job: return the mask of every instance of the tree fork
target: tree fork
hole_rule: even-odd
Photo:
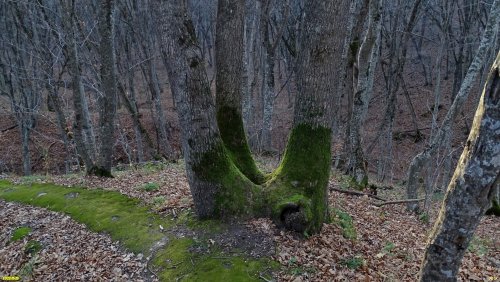
[[[340,60],[338,54],[343,42],[343,34],[334,28],[342,25],[348,5],[347,1],[341,5],[326,1],[312,2],[307,5],[306,27],[308,31],[303,39],[301,70],[299,77],[300,93],[296,100],[294,123],[283,159],[278,169],[270,175],[266,183],[258,186],[250,179],[233,153],[234,148],[246,143],[241,118],[241,98],[225,84],[217,98],[217,112],[215,107],[193,25],[188,15],[186,1],[155,1],[161,33],[162,53],[166,60],[169,79],[181,126],[182,142],[187,174],[197,214],[201,218],[214,218],[268,216],[289,229],[310,234],[319,232],[324,222],[328,221],[327,186],[329,177],[331,136],[330,122],[332,113],[329,89],[336,89],[337,80],[332,80],[331,76]],[[255,165],[248,150],[243,153],[249,156],[249,164]],[[245,143],[231,143],[231,138]]]

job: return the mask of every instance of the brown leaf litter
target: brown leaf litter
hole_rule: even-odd
[[[357,234],[356,239],[344,239],[342,228],[335,224],[325,224],[320,234],[314,235],[307,238],[278,228],[268,219],[255,219],[245,223],[249,228],[270,237],[265,242],[275,242],[276,253],[272,256],[284,267],[277,274],[277,281],[416,281],[424,251],[427,237],[434,224],[420,221],[417,216],[406,212],[403,205],[389,205],[376,208],[368,197],[358,197],[330,191],[329,201],[330,206],[345,211],[352,217]],[[82,186],[94,188],[101,187],[107,190],[115,190],[128,196],[138,198],[148,203],[154,203],[157,211],[166,211],[175,215],[179,211],[191,208],[193,204],[183,167],[179,165],[167,165],[163,170],[146,173],[139,170],[122,173],[113,179],[102,179],[91,177],[53,177],[47,180],[61,185]],[[458,279],[462,281],[485,281],[500,277],[500,242],[497,234],[500,229],[500,219],[488,216],[482,219],[470,248],[463,260]],[[159,183],[159,189],[155,191],[144,191],[137,188],[149,182]],[[97,266],[93,269],[100,269],[99,275],[111,275],[112,267]],[[72,241],[59,241],[55,247],[63,249],[71,248]],[[89,254],[85,251],[80,250],[78,259],[84,261]],[[54,269],[64,268],[64,262],[56,259]],[[113,256],[119,259],[124,256],[116,246]],[[441,203],[437,202],[431,215],[431,220],[435,218],[436,211]],[[158,197],[162,197],[166,200],[158,204]],[[65,277],[78,274],[69,272]],[[23,209],[39,209],[22,206]],[[108,237],[96,234],[97,238]],[[104,247],[96,240],[92,242]],[[123,274],[129,274],[122,268]],[[8,218],[2,214],[0,218]],[[113,245],[110,241],[105,245]],[[83,240],[76,237],[75,241]]]

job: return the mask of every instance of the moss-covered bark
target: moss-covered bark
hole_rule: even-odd
[[[218,184],[219,188],[214,195],[215,201],[214,211],[211,217],[219,218],[223,218],[239,216],[247,217],[257,215],[261,215],[257,211],[262,210],[262,187],[255,184],[244,175],[235,164],[231,157],[231,153],[227,150],[223,143],[218,143],[212,150],[204,153],[200,157],[200,161],[193,167],[193,171],[199,180]]]
[[[330,146],[331,132],[329,128],[320,127],[314,128],[308,125],[300,124],[292,129],[282,163],[276,171],[271,175],[271,179],[267,183],[266,199],[272,208],[271,215],[273,219],[283,224],[290,229],[311,234],[319,232],[323,223],[329,221],[327,198],[327,189],[330,167]],[[295,220],[290,221],[293,217]]]
[[[298,232],[310,234],[319,232],[323,223],[329,221],[327,198],[327,189],[330,167],[330,142],[331,134],[330,129],[321,127],[315,128],[303,124],[293,128],[289,140],[282,163],[275,172],[268,176],[268,181],[262,185],[256,185],[246,177],[234,163],[230,153],[223,144],[219,144],[211,151],[205,153],[200,158],[200,162],[192,168],[200,180],[219,183],[220,187],[215,196],[215,208],[213,217],[224,218],[237,216],[250,217],[270,217],[280,225]]]
[[[170,84],[179,116],[182,136],[181,141],[186,162],[186,169],[197,215],[202,218],[253,217],[270,217],[287,228],[310,234],[319,232],[324,222],[328,220],[327,187],[329,177],[331,133],[329,126],[332,118],[331,101],[331,89],[336,89],[332,79],[332,73],[340,65],[336,50],[340,50],[343,43],[342,32],[333,37],[334,27],[343,25],[349,4],[345,1],[341,6],[329,1],[310,2],[307,7],[307,21],[303,41],[301,70],[298,81],[300,94],[296,100],[294,123],[284,157],[279,168],[265,180],[262,174],[256,167],[247,144],[241,117],[241,96],[239,75],[230,75],[240,72],[239,61],[242,53],[234,51],[241,47],[240,36],[236,36],[241,30],[235,26],[241,24],[239,5],[229,7],[230,2],[219,2],[218,37],[220,43],[234,38],[234,49],[223,44],[216,49],[228,47],[224,52],[218,52],[216,103],[214,107],[207,76],[197,44],[193,26],[185,2],[168,1],[156,7],[162,38],[163,54],[166,58]],[[233,63],[223,60],[224,56],[236,59]],[[228,17],[224,17],[224,12],[229,12]]]
[[[254,183],[261,184],[264,182],[264,175],[257,168],[251,154],[250,148],[249,148],[245,134],[241,115],[237,109],[225,106],[218,109],[217,114],[217,120],[221,136],[228,154],[231,159],[243,175],[244,175]]]

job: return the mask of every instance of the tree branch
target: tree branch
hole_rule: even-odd
[[[417,199],[411,199],[403,200],[391,201],[387,201],[380,203],[374,203],[375,206],[380,207],[385,205],[394,204],[399,204],[413,202],[417,202],[422,201],[426,198],[421,198]]]
[[[350,195],[359,196],[366,196],[382,201],[386,202],[388,201],[376,195],[360,192],[351,190],[345,190],[332,187],[330,187],[330,190]]]

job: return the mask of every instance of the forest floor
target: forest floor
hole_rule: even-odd
[[[90,192],[102,187],[104,192],[113,191],[138,200],[162,221],[161,232],[168,235],[159,235],[157,223],[150,224],[155,230],[137,230],[152,237],[150,241],[138,237],[128,241],[124,238],[127,234],[109,232],[100,220],[97,225],[65,206],[40,202],[32,196],[24,202],[46,207],[47,209],[13,202],[0,200],[0,275],[22,275],[36,281],[53,278],[103,280],[110,277],[118,281],[193,281],[216,269],[231,275],[231,269],[240,269],[246,275],[235,277],[232,281],[383,281],[415,281],[425,249],[426,239],[433,225],[442,197],[437,193],[430,215],[420,217],[407,213],[402,205],[374,206],[376,199],[366,196],[355,196],[331,190],[329,199],[333,223],[325,224],[320,234],[305,238],[294,233],[279,229],[268,219],[255,219],[242,223],[221,225],[194,220],[193,205],[182,162],[175,164],[154,163],[114,172],[115,179],[102,179],[75,174],[59,176],[5,177],[17,187],[41,187],[36,183],[55,183],[60,191],[63,187],[87,187]],[[500,219],[487,215],[482,220],[463,260],[459,275],[459,281],[500,281]],[[387,190],[379,190],[378,196],[391,200],[402,199],[402,188],[395,187]],[[348,189],[348,185],[343,176],[333,172],[329,188]],[[151,251],[157,245],[152,243],[159,236],[169,237],[163,244],[170,246],[164,253]],[[133,208],[115,218],[139,215],[128,221],[142,221],[144,211]],[[104,218],[114,213],[97,204],[87,211]],[[154,267],[159,260],[164,261],[163,269],[169,271],[164,276]],[[78,191],[61,194],[66,198],[78,197]],[[174,250],[184,248],[188,256],[180,257]],[[16,188],[7,188],[0,197],[5,199],[8,191]],[[36,198],[43,198],[43,193],[37,192]],[[214,281],[222,276],[212,276]],[[50,209],[66,213],[55,213]],[[145,242],[140,247],[137,242]]]

